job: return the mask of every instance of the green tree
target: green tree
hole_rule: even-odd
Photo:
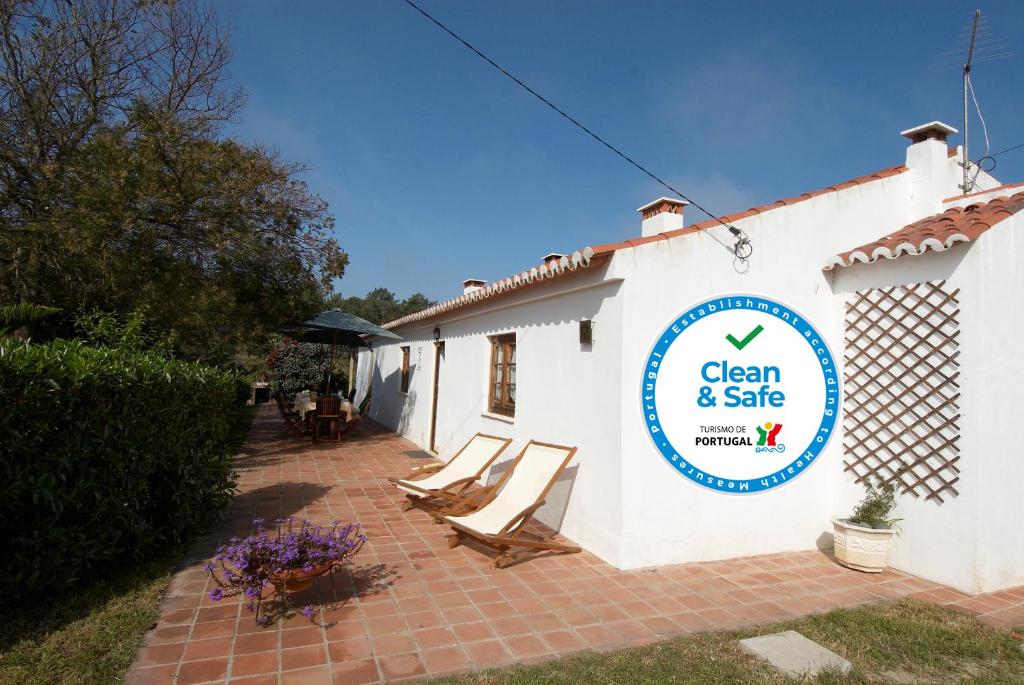
[[[230,47],[209,4],[170,1],[96,0],[78,3],[38,0],[0,0],[0,301],[27,301],[59,307],[66,313],[64,333],[72,330],[74,313],[96,309],[122,316],[145,309],[147,323],[163,333],[173,332],[180,355],[219,363],[267,346],[278,325],[317,313],[334,279],[342,276],[348,259],[333,237],[334,220],[325,201],[310,191],[300,176],[304,169],[262,149],[220,136],[219,125],[239,111],[243,98],[225,79]]]
[[[328,297],[326,302],[329,307],[335,307],[365,319],[377,325],[381,325],[427,308],[436,303],[421,293],[415,293],[404,300],[398,300],[393,292],[385,288],[380,287],[372,290],[364,297],[351,296],[346,298],[336,293]]]

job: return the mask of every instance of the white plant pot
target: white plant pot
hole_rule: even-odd
[[[853,524],[844,519],[833,518],[834,534],[834,552],[839,562],[843,565],[860,571],[878,573],[888,567],[891,541],[896,531],[892,528],[886,529],[876,529]]]

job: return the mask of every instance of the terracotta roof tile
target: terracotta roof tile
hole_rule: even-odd
[[[617,250],[630,248],[657,241],[694,233],[720,225],[717,220],[709,220],[679,229],[651,236],[638,237],[619,242],[585,248],[559,260],[555,260],[492,283],[483,288],[437,304],[429,308],[385,324],[384,328],[392,328],[414,322],[426,320],[491,298],[496,296],[583,269],[604,261]],[[781,207],[793,205],[821,195],[849,188],[903,173],[908,168],[902,165],[888,168],[822,189],[762,205],[722,217],[723,222],[730,223]]]
[[[428,308],[387,323],[383,327],[389,329],[410,323],[427,319],[489,299],[516,290],[535,284],[562,277],[589,267],[606,260],[607,256],[596,258],[592,249],[588,247],[568,255],[564,255],[557,259],[552,259],[530,269],[496,281],[476,290],[446,301],[440,302]]]
[[[1024,191],[1018,193],[960,207],[953,207],[941,213],[914,222],[887,236],[830,258],[823,269],[829,270],[837,266],[850,266],[856,263],[872,263],[881,258],[895,259],[903,255],[918,255],[930,250],[943,251],[958,243],[972,241],[1001,221],[1011,217],[1024,208]]]
[[[944,203],[959,201],[972,197],[978,196],[1019,187],[1024,187],[1024,182],[1020,183],[1012,184],[1006,184],[985,190],[976,191],[965,195],[964,194],[943,199]]]
[[[793,197],[781,199],[740,212],[720,217],[724,223],[730,223],[775,209],[796,204],[818,196],[861,185],[900,174],[908,170],[906,166],[900,165],[887,168],[871,174],[862,176],[819,190]],[[697,224],[651,236],[640,237],[620,242],[595,246],[593,250],[595,254],[601,254],[697,232],[720,225],[719,220],[711,219]]]

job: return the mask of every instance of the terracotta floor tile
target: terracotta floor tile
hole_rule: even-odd
[[[325,628],[325,633],[327,641],[339,641],[364,638],[368,635],[367,628],[362,621],[352,621],[339,623],[334,625],[330,625]]]
[[[524,617],[527,623],[534,632],[546,632],[554,630],[564,629],[567,625],[558,615],[551,613],[546,613]]]
[[[421,649],[453,645],[457,640],[453,631],[448,628],[432,628],[413,632],[413,637]]]
[[[207,640],[193,640],[187,643],[182,660],[185,661],[193,661],[228,656],[232,648],[232,638],[215,638]]]
[[[406,654],[414,651],[416,647],[414,639],[411,634],[404,633],[402,634],[393,634],[383,635],[372,640],[373,652],[379,657],[391,655]]]
[[[479,622],[465,623],[452,626],[452,630],[455,634],[458,641],[464,643],[492,639],[495,635],[493,630],[483,621],[477,621]]]
[[[471,662],[462,648],[457,646],[426,650],[421,653],[428,673],[435,674],[452,673],[470,668]]]
[[[232,660],[231,669],[231,677],[247,676],[268,673],[277,673],[279,666],[279,652],[275,649],[260,653],[234,655]]]
[[[180,609],[170,611],[161,615],[161,623],[165,625],[174,625],[189,624],[193,622],[196,611],[195,609]]]
[[[425,611],[421,612],[409,613],[404,614],[405,621],[410,629],[414,630],[433,627],[439,627],[445,625],[445,620],[439,612],[435,611]]]
[[[315,667],[289,671],[282,671],[280,681],[281,685],[331,685],[332,681],[332,673],[330,668],[326,666],[317,666]]]
[[[551,653],[551,648],[535,635],[522,635],[508,638],[504,640],[506,646],[513,656],[518,659],[528,658]]]
[[[550,648],[553,653],[560,654],[568,653],[585,648],[587,644],[582,638],[572,631],[564,630],[544,633],[539,636]]]
[[[281,632],[281,645],[282,649],[286,649],[314,644],[318,644],[322,642],[324,638],[323,629],[317,626],[310,626]]]
[[[239,609],[237,604],[237,600],[223,600],[226,602],[231,602],[231,604],[202,608],[198,609],[196,620],[198,622],[218,621],[237,617]]]
[[[234,634],[236,626],[236,620],[220,620],[195,624],[192,630],[191,637],[192,640],[209,639],[220,637],[229,637]]]
[[[276,651],[279,643],[279,635],[277,631],[268,631],[263,633],[240,635],[236,637],[233,650],[235,655],[252,653],[272,650]]]
[[[425,673],[425,668],[423,663],[418,654],[412,653],[407,654],[386,656],[379,658],[381,671],[387,679],[406,678],[418,675]]]
[[[509,617],[496,619],[489,621],[489,626],[498,637],[508,637],[516,635],[531,633],[533,630],[524,618],[516,617]]]
[[[168,625],[151,630],[145,637],[145,641],[146,645],[166,644],[182,642],[187,638],[191,626],[182,624],[184,625]]]
[[[171,664],[176,664],[180,659],[185,647],[185,643],[170,643],[172,644],[146,646],[142,649],[136,663],[139,666],[153,666]]]
[[[489,640],[487,641],[477,642],[464,645],[464,648],[470,659],[478,666],[487,668],[506,663],[514,659],[513,657],[500,640]]]
[[[273,674],[267,674],[252,676],[245,676],[236,678],[232,678],[228,681],[230,685],[278,685],[279,679],[277,673]]]
[[[367,626],[370,634],[385,634],[405,631],[407,628],[405,621],[400,615],[395,615],[376,618],[367,620]]]
[[[282,649],[280,653],[281,657],[281,671],[303,669],[308,667],[317,666],[326,663],[326,653],[324,645],[311,645],[289,649]]]
[[[337,663],[332,666],[333,681],[334,685],[364,685],[378,682],[380,678],[376,662],[372,658],[363,660],[356,660]]]
[[[228,667],[228,658],[217,658],[207,660],[184,663],[179,670],[176,682],[182,685],[188,685],[222,679],[226,678]]]
[[[619,641],[618,635],[603,625],[591,625],[577,628],[577,632],[584,640],[587,644],[593,647],[605,647],[614,644]]]
[[[461,607],[445,607],[440,609],[440,613],[448,624],[452,625],[481,620],[481,614],[476,608],[467,606]]]
[[[350,660],[356,660],[368,658],[372,655],[372,650],[370,640],[365,638],[335,642],[328,643],[328,652],[332,662],[340,662]]]
[[[679,632],[679,627],[670,618],[658,616],[649,618],[642,618],[638,620],[642,625],[654,634],[660,636],[670,636]]]
[[[173,681],[174,676],[177,670],[177,663],[167,665],[147,667],[133,667],[126,676],[125,685],[170,685]]]

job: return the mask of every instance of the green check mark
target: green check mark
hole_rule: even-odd
[[[761,325],[757,325],[754,329],[749,332],[742,340],[738,340],[731,334],[727,334],[726,338],[737,350],[741,350],[763,331],[763,327]]]

